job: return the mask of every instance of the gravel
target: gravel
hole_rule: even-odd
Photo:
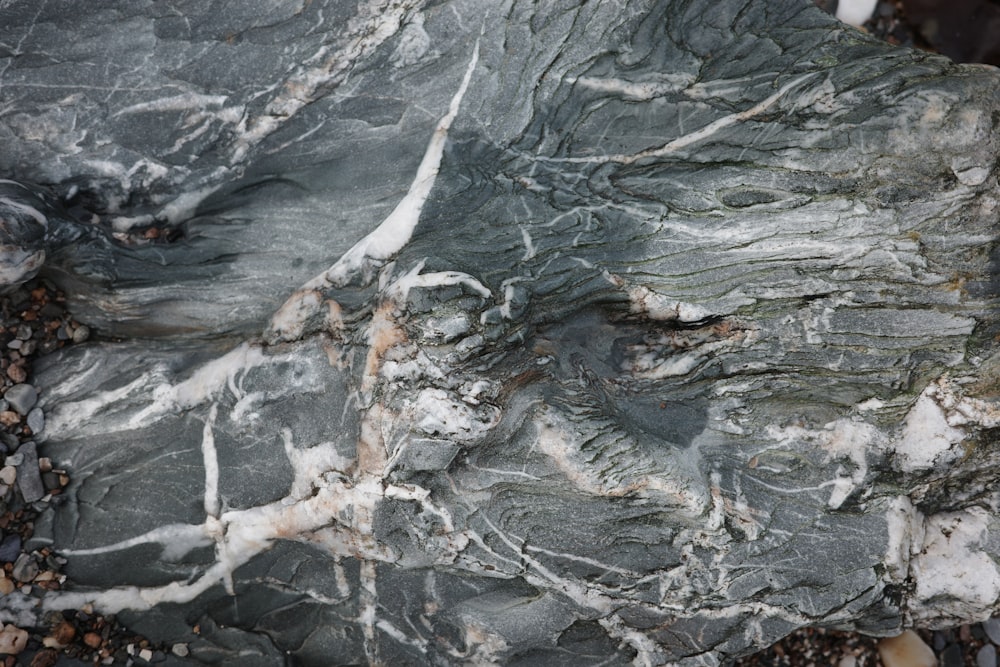
[[[38,396],[38,392],[32,385],[24,383],[15,385],[8,389],[4,396],[10,408],[21,415],[27,415],[37,402]]]

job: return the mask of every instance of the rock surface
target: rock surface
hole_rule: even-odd
[[[802,1],[704,0],[612,3],[438,2],[181,3],[169,13],[152,4],[68,7],[16,0],[5,5],[0,173],[36,188],[46,219],[46,275],[68,291],[73,314],[89,328],[60,331],[61,339],[92,339],[38,364],[43,454],[74,478],[61,506],[47,511],[34,534],[64,556],[74,592],[4,596],[4,621],[91,604],[163,645],[184,644],[192,663],[295,664],[716,664],[766,645],[797,627],[816,624],[894,636],[910,623],[950,624],[995,613],[1000,592],[996,433],[998,428],[996,131],[1000,74],[875,43]]]

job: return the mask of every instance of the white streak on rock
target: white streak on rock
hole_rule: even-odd
[[[114,113],[112,117],[118,117],[126,114],[190,110],[203,111],[207,108],[214,107],[221,107],[229,97],[222,95],[209,95],[192,92],[186,92],[184,94],[156,99],[132,105],[125,107]]]
[[[213,429],[218,410],[217,404],[213,404],[210,410],[205,423],[202,438],[202,447],[203,463],[205,470],[205,488],[203,505],[207,515],[214,517],[218,516],[220,509],[218,493],[219,471],[217,452],[215,445]]]
[[[202,525],[178,524],[161,525],[143,534],[115,543],[99,547],[79,549],[61,549],[59,553],[69,556],[85,556],[98,555],[120,551],[136,546],[154,543],[160,543],[164,548],[161,556],[168,561],[179,559],[194,549],[210,544],[211,540]]]
[[[950,615],[955,619],[986,618],[993,614],[1000,595],[1000,572],[996,564],[984,550],[984,543],[990,522],[989,513],[981,507],[974,506],[961,511],[941,513],[926,518],[924,529],[924,540],[921,548],[912,561],[911,573],[916,585],[910,607],[914,620],[934,620],[938,622]]]
[[[458,112],[479,57],[479,41],[477,40],[474,51],[459,88],[451,100],[448,113],[440,119],[431,137],[420,165],[407,193],[380,225],[352,247],[330,268],[304,284],[284,303],[271,320],[265,333],[265,340],[272,342],[280,340],[293,340],[301,336],[307,319],[316,308],[313,302],[320,298],[320,290],[332,287],[342,287],[361,272],[364,283],[370,282],[372,269],[377,263],[386,261],[408,243],[417,224],[424,205],[436,180],[450,128]]]
[[[947,382],[942,379],[926,387],[906,416],[901,437],[895,445],[895,465],[904,472],[914,472],[948,464],[958,459],[963,453],[961,447],[956,447],[967,437],[964,431],[949,424],[948,417],[941,403],[948,400]]]
[[[666,157],[712,136],[724,129],[750,119],[767,111],[792,90],[804,82],[817,75],[807,74],[796,78],[780,87],[776,92],[744,111],[729,114],[709,123],[696,131],[677,138],[657,148],[651,148],[637,153],[596,156],[558,158],[538,157],[537,159],[549,162],[570,163],[609,163],[632,164],[644,159]]]
[[[385,220],[375,229],[344,254],[336,264],[327,271],[324,277],[325,282],[334,286],[342,286],[370,260],[385,260],[401,250],[409,241],[438,174],[449,129],[457,114],[479,58],[479,43],[477,39],[474,51],[460,86],[451,101],[448,113],[438,122],[409,190]]]

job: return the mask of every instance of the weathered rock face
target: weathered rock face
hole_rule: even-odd
[[[52,357],[38,379],[47,418],[42,449],[75,477],[68,501],[38,527],[68,559],[76,591],[44,598],[46,610],[92,603],[158,639],[185,642],[198,622],[191,660],[303,664],[718,664],[811,623],[893,634],[909,623],[948,623],[990,615],[1000,597],[996,432],[1000,425],[996,303],[997,133],[1000,75],[877,44],[799,1],[519,2],[314,2],[301,3],[111,3],[83,8],[15,1],[3,8],[2,176],[48,186],[64,203],[48,210],[49,274],[71,291],[78,316],[105,338]],[[106,235],[150,223],[181,225],[186,238],[174,244],[124,247]],[[7,613],[33,614],[30,601],[6,597]]]

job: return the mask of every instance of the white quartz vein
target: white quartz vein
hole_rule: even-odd
[[[408,13],[422,3],[416,2],[387,2],[383,0],[370,0],[359,4],[357,14],[347,25],[344,32],[350,36],[341,48],[329,53],[329,47],[325,46],[310,59],[318,64],[301,68],[287,79],[277,95],[269,102],[260,116],[245,119],[240,136],[231,151],[231,164],[242,163],[250,150],[286,123],[287,119],[315,100],[323,91],[346,80],[353,67],[399,31]]]
[[[408,192],[378,227],[355,244],[330,268],[306,283],[290,297],[272,318],[265,338],[271,341],[294,339],[301,334],[305,319],[315,310],[316,292],[322,289],[344,286],[361,271],[365,283],[371,281],[373,268],[398,253],[409,241],[438,174],[450,127],[457,115],[479,58],[479,41],[477,41],[461,83],[450,103],[448,112],[441,118],[436,126]]]
[[[652,148],[631,154],[559,157],[535,156],[536,160],[547,162],[564,163],[610,163],[631,164],[644,159],[665,157],[706,139],[727,128],[750,119],[767,111],[790,92],[804,82],[815,77],[815,74],[807,74],[796,78],[780,87],[776,92],[749,108],[739,112],[729,114],[709,123],[697,130],[677,138],[657,148]]]

